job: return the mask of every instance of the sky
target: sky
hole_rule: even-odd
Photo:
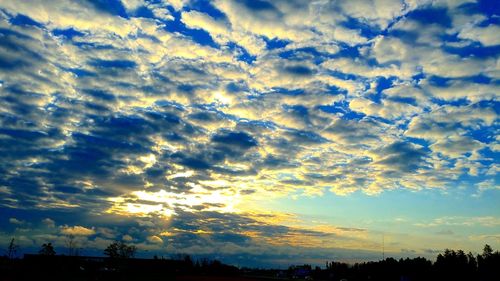
[[[300,263],[323,264],[327,260],[354,262],[380,259],[384,256],[433,258],[446,248],[480,252],[484,244],[500,249],[499,104],[500,80],[500,6],[489,0],[370,0],[362,1],[242,0],[238,1],[166,0],[32,0],[20,1],[0,0],[0,245],[4,248],[14,236],[22,253],[36,252],[42,243],[52,242],[57,252],[64,255],[69,237],[73,235],[83,255],[102,255],[102,250],[116,239],[138,246],[138,257],[166,256],[178,253],[214,258],[240,266],[282,267]]]

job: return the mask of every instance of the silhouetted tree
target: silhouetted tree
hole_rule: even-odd
[[[122,242],[114,242],[109,245],[108,246],[104,251],[104,255],[105,255],[111,258],[122,258],[122,259],[134,257],[137,249],[134,245],[130,245],[130,246],[121,241]]]
[[[335,277],[336,279],[347,278],[348,276],[349,268],[348,264],[339,262],[335,262],[331,261],[333,262],[327,262],[327,277],[331,279]]]
[[[39,252],[40,255],[53,256],[56,254],[54,248],[51,243],[44,243],[41,248]]]
[[[493,250],[490,245],[486,244],[483,249],[483,253],[482,255],[484,259],[486,259],[492,256],[493,252]]]
[[[472,275],[468,277],[475,276],[477,273],[477,261],[473,254],[470,251],[467,255],[467,263],[468,263],[467,267],[467,271]]]
[[[432,271],[432,262],[426,259],[421,257],[411,259],[409,258],[404,259],[400,259],[399,263],[400,273],[400,280],[426,280],[431,275]]]
[[[494,252],[490,245],[486,244],[483,249],[483,253],[477,256],[477,262],[479,275],[482,280],[498,280],[500,277],[500,252],[498,251]]]
[[[455,250],[446,249],[444,254],[439,254],[436,261],[434,265],[435,269],[440,276],[445,279],[454,280],[460,280],[468,276],[471,276],[475,273],[470,271],[468,258],[462,250],[455,251]]]
[[[19,249],[19,245],[16,243],[14,238],[12,238],[7,248],[6,255],[8,259],[12,259],[16,257],[17,253],[17,252]]]
[[[193,267],[193,262],[190,256],[191,255],[185,255],[184,260],[185,265],[190,268]]]
[[[66,246],[68,250],[68,255],[71,256],[78,256],[79,254],[79,250],[77,242],[75,240],[75,236],[73,235],[69,235],[67,238],[66,242]]]

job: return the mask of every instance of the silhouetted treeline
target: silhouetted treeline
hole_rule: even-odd
[[[279,280],[298,279],[309,280],[390,281],[451,280],[486,281],[500,280],[500,253],[486,245],[480,255],[466,254],[461,250],[446,250],[437,256],[434,262],[421,257],[401,259],[388,258],[375,262],[357,263],[353,265],[339,262],[326,262],[326,268],[314,267],[308,265],[290,266],[288,270],[269,270],[245,268],[239,269],[233,266],[224,264],[219,261],[206,259],[194,260],[188,255],[177,255],[169,259],[155,257],[151,259],[141,259],[133,258],[136,249],[122,243],[116,242],[105,250],[106,257],[70,256],[56,255],[51,244],[44,244],[38,254],[26,254],[23,259],[16,259],[9,255],[0,258],[0,281],[13,280],[103,280],[176,280],[179,276],[192,278],[180,280],[219,280],[217,279],[202,279],[211,276],[225,276],[226,280]],[[118,253],[123,250],[123,254],[111,254],[116,248]]]
[[[466,254],[461,250],[456,251],[447,249],[444,253],[438,254],[435,263],[422,257],[401,259],[387,258],[381,261],[374,262],[358,263],[353,265],[337,262],[327,262],[326,270],[312,270],[310,275],[313,279],[324,280],[345,280],[402,281],[435,280],[457,280],[480,281],[487,281],[500,280],[500,251],[494,251],[489,245],[485,245],[482,254],[475,256],[471,253]]]
[[[456,280],[479,281],[496,281],[500,280],[500,251],[494,251],[489,245],[485,245],[482,254],[476,256],[471,253],[466,254],[461,250],[446,250],[437,256],[434,262],[422,257],[401,259],[387,258],[382,261],[358,263],[352,265],[340,262],[326,262],[326,270],[308,265],[291,266],[286,270],[279,271],[275,270],[268,270],[252,271],[247,269],[247,274],[262,276],[275,276],[276,278],[287,279],[330,280],[338,281],[342,280],[355,281],[429,281],[448,280],[452,281]]]

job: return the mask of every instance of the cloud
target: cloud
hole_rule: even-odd
[[[460,31],[458,37],[472,40],[480,42],[483,46],[489,46],[500,45],[500,40],[497,35],[500,30],[499,26],[491,24],[485,27],[467,27]]]
[[[68,226],[66,225],[61,227],[61,233],[66,235],[83,236],[90,236],[96,234],[95,230],[93,228],[91,229],[81,226]]]
[[[243,132],[223,132],[213,136],[212,139],[213,142],[223,144],[223,145],[234,146],[241,148],[246,149],[256,146],[257,144],[254,138],[253,138],[249,135]]]
[[[423,85],[425,89],[432,93],[435,97],[440,99],[453,101],[454,100],[466,99],[470,101],[475,103],[481,101],[494,99],[495,92],[498,91],[499,85],[489,85],[469,82],[461,81],[450,81],[446,87],[437,87],[433,85]]]
[[[422,166],[425,160],[427,154],[424,149],[412,144],[404,143],[400,142],[396,142],[375,151],[376,156],[376,160],[375,164],[385,166],[390,169],[391,168],[405,172],[410,172],[414,171]]]
[[[162,244],[163,242],[163,241],[160,237],[156,236],[152,235],[154,236],[150,236],[146,239],[150,242],[156,244]]]
[[[420,109],[410,104],[402,102],[396,102],[389,100],[387,100],[380,104],[378,104],[368,100],[359,98],[356,98],[351,101],[349,105],[352,110],[360,112],[370,116],[379,116],[383,118],[390,119],[394,119],[404,117],[409,117],[415,115],[419,113]]]
[[[50,228],[54,228],[55,226],[55,221],[49,218],[46,218],[42,220],[42,223],[48,227]]]
[[[133,241],[133,237],[127,234],[125,234],[124,236],[123,234],[122,240],[128,242],[129,242]]]
[[[405,133],[405,135],[412,137],[423,138],[432,140],[436,140],[452,136],[460,135],[471,129],[472,126],[483,126],[488,127],[492,125],[496,117],[496,113],[491,108],[492,104],[487,103],[483,105],[475,104],[460,107],[446,106],[439,107],[425,115],[417,116],[411,120]]]
[[[182,21],[188,26],[192,28],[203,29],[207,30],[208,32],[217,36],[229,36],[228,32],[229,26],[225,23],[221,21],[218,21],[206,14],[193,10],[192,11],[184,12],[182,14]]]
[[[476,197],[483,195],[482,194],[485,192],[489,191],[500,190],[500,185],[493,180],[494,179],[490,179],[488,180],[487,180],[480,182],[477,183],[476,186],[478,190],[476,194],[472,195]]]
[[[21,14],[27,15],[35,21],[46,24],[54,28],[68,28],[72,27],[78,30],[93,30],[111,32],[124,36],[135,30],[133,24],[120,17],[115,17],[108,13],[103,9],[99,9],[99,5],[94,5],[90,2],[68,2],[59,1],[25,2],[20,5],[13,5],[9,3],[4,3],[2,8]]]
[[[125,7],[128,10],[133,11],[147,3],[144,2],[146,1],[140,0],[125,0],[121,2]]]
[[[449,226],[460,226],[475,227],[479,226],[490,227],[494,227],[500,225],[500,219],[490,216],[467,217],[457,216],[451,217],[444,217],[436,218],[429,222],[425,223],[419,223],[415,225],[422,227],[428,227]]]
[[[25,222],[17,219],[15,218],[9,218],[9,222],[12,224],[17,225],[21,225],[25,224]]]
[[[438,141],[434,144],[430,146],[430,148],[439,152],[445,155],[453,157],[459,157],[466,153],[472,153],[477,150],[482,148],[484,146],[479,142],[466,137],[454,137]]]

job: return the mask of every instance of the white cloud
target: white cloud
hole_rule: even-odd
[[[42,223],[48,227],[49,228],[54,228],[55,226],[55,221],[49,218],[46,218],[42,220]]]
[[[95,230],[92,228],[88,228],[81,226],[71,226],[63,225],[65,226],[61,226],[60,229],[61,233],[66,235],[83,236],[90,236],[96,234]]]
[[[127,234],[126,234],[122,236],[122,239],[127,242],[129,242],[133,241],[133,237]]]
[[[379,104],[363,98],[356,98],[351,100],[349,106],[352,110],[360,112],[370,116],[377,116],[382,117],[387,119],[404,118],[404,117],[409,118],[414,115],[422,111],[422,109],[406,103],[395,102],[388,100],[383,101]]]
[[[343,11],[349,15],[355,18],[362,19],[369,23],[376,23],[381,29],[385,29],[392,20],[398,16],[400,16],[405,12],[407,5],[405,5],[405,1],[397,0],[368,0],[370,1],[358,0],[360,1],[354,0],[356,1],[340,1],[339,3]]]
[[[483,108],[475,106],[454,107],[452,106],[442,106],[444,107],[439,107],[425,114],[419,116],[415,116],[409,123],[405,135],[411,137],[422,138],[434,141],[445,139],[449,137],[457,137],[463,135],[469,127],[481,125],[487,126],[491,126],[498,116],[496,114],[491,107]]]
[[[472,139],[468,137],[458,137],[454,136],[456,137],[451,137],[446,139],[442,139],[431,145],[430,147],[433,151],[441,153],[444,155],[452,157],[459,157],[467,153],[472,153],[485,146],[480,142]]]
[[[78,30],[84,30],[95,32],[110,32],[121,36],[125,36],[137,30],[138,28],[125,19],[107,14],[94,9],[92,5],[77,1],[54,0],[54,1],[44,0],[40,1],[3,2],[0,6],[15,14],[24,14],[36,21],[45,24],[50,28],[59,28],[64,29],[73,27]]]
[[[221,21],[218,21],[208,15],[207,14],[192,10],[193,11],[182,12],[182,22],[191,28],[196,29],[202,29],[206,30],[213,35],[218,36],[229,36],[229,28],[228,24]]]
[[[500,34],[500,27],[497,25],[491,24],[485,27],[479,27],[469,26],[460,31],[458,35],[460,38],[473,40],[479,42],[485,46],[489,46],[500,45],[500,37],[497,35]]]
[[[154,236],[150,236],[146,239],[151,243],[156,244],[162,244],[163,242],[163,240],[158,236],[152,235]]]
[[[122,3],[126,9],[130,11],[134,11],[138,8],[142,6],[145,6],[145,1],[141,0],[122,0]]]
[[[186,24],[189,27],[195,29],[203,29],[209,32],[216,42],[223,45],[232,42],[240,45],[246,49],[251,54],[256,55],[260,54],[264,51],[265,47],[264,41],[251,34],[250,32],[242,31],[234,31],[229,23],[215,19],[206,14],[196,11],[182,12],[182,22]]]

